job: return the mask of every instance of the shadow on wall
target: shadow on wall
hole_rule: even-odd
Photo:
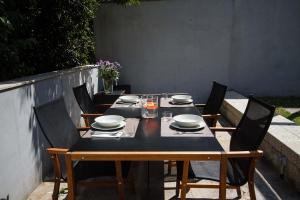
[[[76,126],[80,126],[80,115],[81,111],[77,103],[73,94],[72,88],[77,86],[83,83],[87,83],[89,91],[94,91],[98,88],[97,84],[98,84],[97,80],[93,80],[94,76],[93,73],[95,73],[94,68],[89,70],[79,70],[73,73],[68,73],[58,76],[40,81],[33,84],[24,86],[17,89],[18,91],[16,99],[19,103],[17,111],[18,120],[21,125],[25,131],[19,133],[29,146],[25,155],[30,159],[23,158],[28,161],[26,161],[24,168],[29,169],[28,174],[31,174],[35,181],[48,180],[53,178],[53,166],[49,155],[47,154],[46,149],[50,146],[44,137],[38,124],[34,112],[33,107],[49,102],[63,96],[65,100],[66,106],[70,116]],[[26,141],[29,137],[32,141]],[[31,180],[27,180],[28,183],[33,181]],[[20,178],[21,177],[17,177],[16,180]]]
[[[6,198],[1,198],[0,200],[9,200],[9,196],[8,194]]]

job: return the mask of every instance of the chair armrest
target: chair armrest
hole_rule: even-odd
[[[111,103],[107,104],[95,104],[96,109],[110,108],[113,104],[109,104]]]
[[[194,104],[195,107],[203,107],[207,104]]]
[[[217,131],[232,132],[236,130],[236,128],[234,127],[210,127],[210,130],[216,132]]]
[[[217,119],[222,115],[220,114],[204,114],[206,115],[200,115],[204,118],[209,119]]]
[[[86,131],[90,130],[90,127],[77,127],[77,130],[80,131]]]
[[[259,150],[255,151],[233,151],[225,152],[222,154],[228,158],[259,158],[263,156],[263,152],[262,150]]]
[[[113,105],[113,103],[101,103],[99,104],[95,104],[95,107],[103,107],[101,106],[105,107],[108,107]]]
[[[50,154],[61,154],[62,155],[66,153],[67,151],[68,153],[68,149],[66,148],[47,148],[47,152]]]
[[[88,117],[96,117],[101,116],[104,114],[98,113],[93,113],[95,114],[89,113],[83,113],[85,114],[81,114],[81,117],[85,118]]]

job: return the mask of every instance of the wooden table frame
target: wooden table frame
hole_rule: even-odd
[[[261,150],[256,151],[242,151],[222,152],[202,151],[204,152],[186,151],[176,151],[172,152],[154,151],[143,151],[139,152],[127,151],[111,151],[107,152],[97,151],[78,151],[70,152],[66,153],[67,176],[68,178],[68,199],[71,200],[75,199],[76,186],[74,182],[73,161],[79,160],[80,161],[106,161],[110,160],[116,162],[116,176],[120,199],[125,199],[124,192],[124,182],[122,176],[121,161],[152,161],[175,160],[182,161],[184,162],[182,179],[180,187],[181,189],[181,198],[182,200],[186,199],[186,192],[189,187],[195,187],[199,188],[203,187],[203,186],[196,186],[192,184],[188,184],[188,173],[189,163],[191,160],[216,161],[220,161],[220,184],[211,186],[206,184],[204,187],[212,188],[219,188],[219,199],[226,199],[226,188],[228,188],[226,183],[227,169],[227,158],[253,158],[250,173],[250,180],[253,184],[253,178],[255,166],[255,159],[262,157],[263,153]]]

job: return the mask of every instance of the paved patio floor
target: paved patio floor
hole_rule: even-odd
[[[264,160],[258,161],[255,177],[255,183],[256,195],[258,200],[268,199],[272,200],[276,199],[295,200],[300,199],[300,196],[292,186],[281,179],[276,171]],[[164,188],[164,190],[160,190],[157,194],[145,192],[145,189],[143,181],[139,183],[135,183],[136,189],[134,190],[127,188],[126,191],[126,199],[134,200],[145,199],[153,199],[158,200],[162,199],[166,200],[170,199],[174,199],[175,187],[176,169],[173,168],[171,175],[165,176],[163,186],[155,183],[151,183],[150,187]],[[109,200],[118,199],[118,195],[115,188],[83,188],[78,192],[79,196],[78,199],[83,200],[94,200],[98,199]],[[53,186],[53,182],[44,182],[38,186],[34,192],[29,196],[28,200],[51,200]],[[188,199],[192,198],[197,200],[212,199],[218,199],[218,189],[191,189],[187,194]],[[224,148],[228,150],[230,135],[225,132],[220,132],[215,135]],[[247,184],[241,188],[242,192],[242,199],[250,199]],[[236,190],[227,189],[227,199],[237,199]],[[65,183],[61,185],[61,190],[66,192],[67,185]],[[66,199],[66,195],[63,191],[59,198],[61,200]],[[154,171],[152,175],[155,176],[155,173],[162,173],[159,169]],[[167,173],[167,166],[165,165],[163,170]],[[139,195],[142,191],[143,195]]]

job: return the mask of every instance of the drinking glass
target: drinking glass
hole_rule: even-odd
[[[143,102],[144,104],[147,100],[147,95],[141,95],[140,100],[140,106],[143,107]]]
[[[164,121],[168,121],[172,120],[172,112],[168,111],[165,111],[161,114],[163,115],[163,119]]]
[[[168,93],[162,93],[162,97],[165,99],[169,98],[168,97]]]

